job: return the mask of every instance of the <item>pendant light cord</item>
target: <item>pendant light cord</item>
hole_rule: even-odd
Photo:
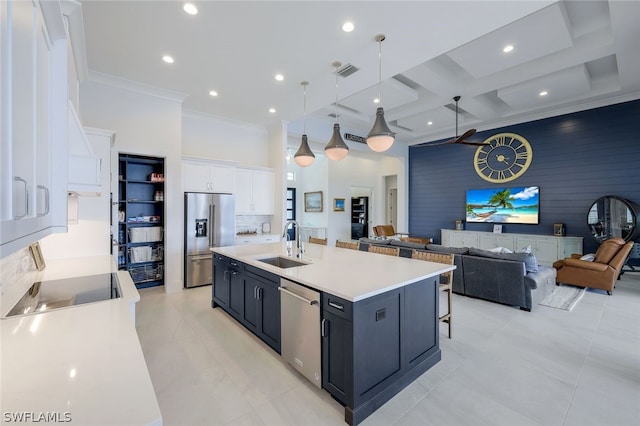
[[[334,61],[332,64],[335,68],[336,79],[335,84],[336,89],[335,106],[336,123],[339,124],[338,113],[338,71],[342,64],[340,61]]]
[[[379,98],[378,96],[379,101],[379,105],[381,105],[382,104],[381,97],[381,52],[382,41],[385,39],[383,37],[379,42]]]
[[[339,125],[338,106],[338,69],[340,65],[339,66],[337,62],[335,65],[336,71],[335,69],[336,79],[336,98],[335,102],[336,116],[336,121]]]
[[[303,89],[304,87],[303,94],[304,92],[303,99],[304,97],[303,104],[303,134],[306,134],[306,87],[308,83],[306,85],[304,81],[303,84]]]

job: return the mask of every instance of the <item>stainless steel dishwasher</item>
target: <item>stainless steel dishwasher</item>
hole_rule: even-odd
[[[321,373],[320,309],[320,293],[291,281],[282,278],[279,289],[281,296],[281,354],[284,359],[319,388],[322,386]]]

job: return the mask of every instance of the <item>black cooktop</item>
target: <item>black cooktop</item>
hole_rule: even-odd
[[[117,298],[121,297],[117,273],[102,274],[67,278],[63,279],[40,281],[34,283],[7,315],[7,317],[11,316],[38,313],[72,306]]]

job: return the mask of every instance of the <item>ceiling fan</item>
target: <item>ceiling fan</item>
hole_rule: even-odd
[[[446,144],[455,144],[453,143],[461,144],[477,146],[482,146],[487,145],[486,143],[467,141],[467,139],[475,134],[477,130],[473,128],[466,131],[462,135],[458,136],[458,103],[461,98],[459,95],[452,97],[455,102],[456,121],[455,128],[455,137],[451,139],[444,141],[440,141],[426,142],[414,145],[415,146],[434,146]]]

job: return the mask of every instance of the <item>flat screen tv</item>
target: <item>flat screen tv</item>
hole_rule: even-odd
[[[539,187],[535,186],[527,187],[514,187],[483,189],[473,189],[467,190],[466,205],[466,222],[472,222],[503,223],[520,224],[539,224]]]

